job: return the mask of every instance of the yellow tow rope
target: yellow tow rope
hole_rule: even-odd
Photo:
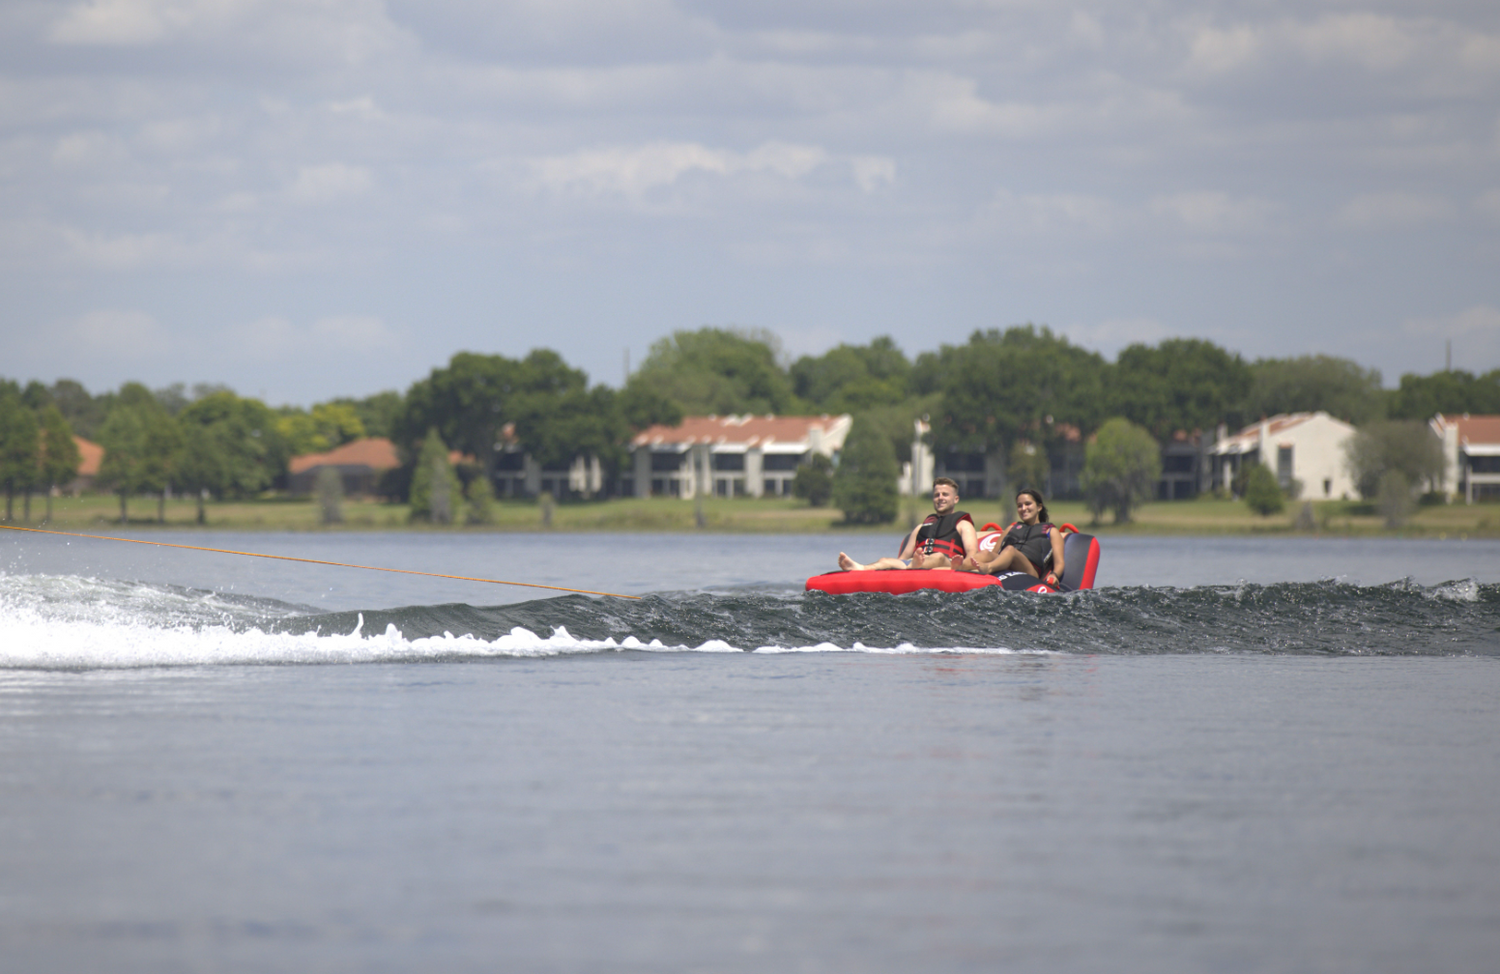
[[[219,553],[322,565],[408,574],[438,578],[537,588],[580,594],[596,595],[627,599],[640,599],[640,596],[627,595],[540,584],[425,572],[405,569],[359,565],[315,559],[205,547],[126,538],[64,532],[0,524],[0,528],[11,530],[79,538],[120,541],[165,547]]]

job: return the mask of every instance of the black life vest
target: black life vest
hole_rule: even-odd
[[[1042,522],[1032,525],[1027,525],[1022,522],[1015,522],[1007,528],[1000,545],[1001,551],[1007,546],[1015,546],[1032,564],[1036,568],[1038,577],[1042,576],[1053,559],[1053,552],[1050,535],[1055,525]]]
[[[957,526],[961,521],[968,521],[972,526],[972,518],[967,512],[953,511],[946,515],[930,514],[917,531],[914,554],[930,555],[936,553],[944,554],[950,557],[965,557],[965,552],[962,540],[958,533]]]

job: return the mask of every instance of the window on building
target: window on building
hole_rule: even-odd
[[[1290,486],[1293,476],[1293,447],[1289,445],[1285,445],[1277,447],[1277,475],[1280,486],[1284,489]]]
[[[1196,467],[1196,457],[1192,455],[1170,454],[1163,458],[1163,473],[1192,473]]]
[[[653,473],[678,472],[682,467],[686,454],[669,452],[652,452],[651,457],[651,468]]]
[[[793,471],[807,458],[809,454],[766,454],[762,461],[762,468],[767,471]]]
[[[1470,471],[1478,474],[1493,473],[1500,473],[1500,456],[1470,456],[1468,460]]]
[[[728,472],[735,471],[743,471],[745,467],[745,455],[741,453],[716,453],[712,455],[713,470]]]

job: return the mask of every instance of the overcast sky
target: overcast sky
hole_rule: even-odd
[[[1490,0],[1413,2],[873,0],[2,0],[0,21],[0,376],[77,379],[97,393],[123,383],[220,382],[279,405],[405,388],[460,349],[517,356],[542,345],[611,386],[664,334],[705,325],[769,328],[792,357],[889,333],[910,356],[981,329],[1034,321],[1109,356],[1133,341],[1202,336],[1250,358],[1328,352],[1380,369],[1387,380],[1442,369],[1448,339],[1456,368],[1500,367],[1500,5]]]

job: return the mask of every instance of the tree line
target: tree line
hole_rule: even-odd
[[[1482,375],[1459,371],[1403,375],[1397,389],[1383,389],[1380,374],[1345,358],[1322,355],[1250,360],[1204,339],[1176,339],[1131,345],[1111,361],[1044,328],[1028,324],[973,332],[966,341],[908,357],[888,336],[789,361],[768,331],[708,327],[677,332],[656,342],[622,389],[596,385],[554,351],[540,348],[519,359],[462,351],[405,390],[277,409],[221,386],[148,388],[136,382],[96,396],[72,379],[47,385],[0,380],[0,479],[7,493],[7,519],[13,497],[44,493],[72,478],[71,434],[98,442],[106,451],[97,481],[120,495],[122,518],[130,496],[190,492],[200,498],[248,497],[285,484],[289,459],[373,434],[391,437],[405,464],[386,486],[404,499],[410,495],[423,445],[434,432],[442,446],[474,458],[457,489],[494,474],[500,452],[512,444],[548,468],[563,467],[579,454],[597,457],[609,481],[624,475],[630,436],[653,423],[673,424],[689,414],[855,414],[839,474],[820,468],[841,502],[894,517],[894,498],[856,501],[853,470],[877,471],[893,483],[899,463],[910,459],[914,419],[927,420],[931,447],[939,453],[999,453],[1018,482],[1041,482],[1049,453],[1063,442],[1099,437],[1136,456],[1181,430],[1235,429],[1265,414],[1322,410],[1362,427],[1381,422],[1422,422],[1438,412],[1500,413],[1500,368]],[[1092,497],[1125,516],[1145,474],[1105,468],[1102,462],[1086,473]]]

